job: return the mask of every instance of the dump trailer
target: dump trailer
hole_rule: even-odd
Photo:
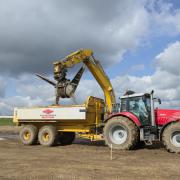
[[[75,133],[77,133],[84,138],[88,138],[92,140],[96,140],[101,138],[101,136],[97,130],[101,126],[103,122],[104,108],[104,101],[101,99],[93,97],[88,97],[87,101],[83,105],[59,106],[61,105],[55,106],[36,107],[22,108],[14,108],[14,123],[19,126],[23,126],[20,132],[20,139],[24,144],[28,145],[32,145],[38,142],[42,145],[48,146],[52,146],[58,143],[65,145],[72,143],[75,137]]]
[[[104,100],[90,96],[83,105],[64,106],[58,105],[45,107],[25,108],[15,108],[14,113],[14,121],[17,125],[22,126],[20,133],[20,138],[23,143],[29,145],[39,142],[41,144],[47,146],[52,146],[58,142],[62,144],[71,144],[75,137],[75,133],[82,137],[94,140],[104,139],[106,144],[114,149],[125,150],[133,149],[143,143],[150,145],[155,141],[163,142],[168,151],[176,153],[180,153],[180,110],[164,109],[155,108],[156,101],[161,103],[160,99],[154,97],[154,91],[143,93],[136,93],[132,91],[127,91],[120,99],[120,103],[116,103],[115,95],[112,84],[103,69],[99,61],[95,59],[91,50],[87,49],[77,51],[67,56],[62,60],[54,62],[54,78],[58,81],[57,85],[46,78],[40,76],[44,80],[54,85],[57,89],[57,98],[71,97],[77,87],[77,86],[82,75],[83,69],[80,70],[74,79],[70,82],[65,76],[66,69],[70,68],[79,63],[84,63],[90,71],[104,92]]]

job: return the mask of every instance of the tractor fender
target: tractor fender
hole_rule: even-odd
[[[138,126],[136,127],[140,127],[141,125],[141,123],[137,117],[137,115],[136,117],[133,113],[129,112],[121,112],[119,113],[114,113],[109,116],[105,121],[106,122],[110,120],[110,119],[114,117],[121,116],[126,117],[132,121]]]
[[[160,140],[162,140],[162,135],[166,127],[167,127],[171,124],[177,122],[179,122],[180,124],[180,119],[176,119],[174,120],[173,120],[169,122],[168,122],[162,126],[160,130],[159,135]]]

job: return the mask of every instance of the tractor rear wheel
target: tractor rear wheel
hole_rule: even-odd
[[[44,146],[50,146],[48,147],[55,145],[56,143],[57,135],[57,131],[55,127],[50,125],[46,125],[48,126],[44,126],[39,130],[38,139],[40,144]]]
[[[25,125],[25,127],[24,125],[20,131],[20,134],[19,134],[21,142],[25,145],[33,145],[37,143],[38,128],[36,126],[32,125]]]
[[[112,144],[113,149],[128,150],[133,149],[136,145],[139,139],[139,131],[137,126],[130,120],[128,118],[119,116],[120,117],[115,117],[111,119],[105,124],[104,131],[104,136],[106,144],[107,144],[110,148]]]
[[[72,144],[75,139],[75,133],[73,132],[60,132],[59,134],[59,138],[58,139],[62,146],[63,145],[68,145]]]
[[[180,122],[175,122],[177,123],[173,123],[166,127],[163,133],[162,139],[165,146],[168,151],[174,153],[180,153]]]

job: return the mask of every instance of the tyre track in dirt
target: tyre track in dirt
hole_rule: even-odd
[[[110,160],[110,153],[109,148],[105,146],[103,141],[97,142],[91,142],[87,140],[77,139],[72,145],[64,146],[57,146],[49,148],[38,145],[32,146],[25,146],[20,143],[18,139],[17,130],[8,127],[3,130],[0,127],[0,135],[7,135],[5,140],[0,141],[0,179],[73,179],[180,179],[180,155],[168,153],[161,144],[157,144],[151,147],[145,147],[145,148],[132,151],[113,151],[113,160]]]

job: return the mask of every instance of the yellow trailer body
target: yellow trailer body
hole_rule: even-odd
[[[104,113],[104,101],[101,99],[90,96],[83,105],[67,105],[49,106],[37,107],[19,108],[15,108],[14,110],[14,114],[13,121],[16,125],[25,127],[28,126],[33,126],[37,128],[38,130],[45,126],[51,126],[55,127],[58,132],[70,132],[79,133],[80,136],[91,139],[92,140],[96,140],[100,138],[99,134],[97,134],[97,128],[102,124]]]

